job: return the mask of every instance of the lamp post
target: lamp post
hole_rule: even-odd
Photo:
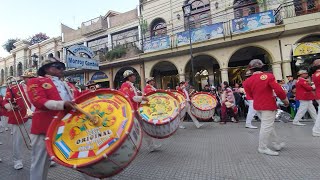
[[[187,4],[183,6],[183,8],[184,16],[187,17],[187,21],[189,34],[189,39],[190,51],[190,55],[191,71],[191,79],[190,77],[191,85],[195,86],[193,85],[195,85],[194,78],[194,61],[193,63],[194,58],[193,58],[192,41],[191,34],[192,34],[190,26],[191,7],[191,4]]]
[[[37,61],[38,57],[35,53],[31,56],[32,58],[33,63],[32,67],[38,69],[38,59]]]

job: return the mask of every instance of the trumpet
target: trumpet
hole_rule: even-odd
[[[31,139],[28,131],[23,120],[25,118],[27,118],[32,117],[32,113],[33,113],[27,102],[26,98],[20,86],[21,83],[18,83],[18,82],[15,77],[9,76],[6,81],[7,85],[7,87],[12,93],[12,90],[14,86],[12,83],[15,83],[15,86],[17,86],[18,91],[21,95],[21,97],[24,103],[26,110],[26,114],[23,118],[23,116],[17,104],[18,97],[14,97],[13,93],[12,95],[12,99],[8,97],[8,101],[11,107],[11,110],[16,120],[21,134],[24,140],[25,144],[29,150],[31,150],[31,146],[30,148],[31,143]],[[25,137],[25,134],[26,134],[27,137]],[[22,125],[23,129],[21,127]],[[22,131],[25,131],[25,133],[24,132]]]

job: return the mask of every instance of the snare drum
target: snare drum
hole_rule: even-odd
[[[203,92],[196,92],[191,98],[191,113],[198,119],[204,120],[208,120],[212,118],[215,112],[214,110],[217,105],[217,101],[216,99],[212,94]]]
[[[161,90],[156,90],[145,95],[150,101],[146,104],[140,104],[138,111],[141,121],[140,121],[143,129],[149,136],[160,139],[166,138],[170,136],[178,129],[180,122],[180,115],[179,117],[180,109],[180,105],[178,100],[173,93],[167,91]]]
[[[171,90],[172,93],[178,98],[180,105],[180,119],[183,120],[185,116],[187,111],[186,104],[186,102],[187,104],[186,99],[184,94],[180,92],[175,90]]]
[[[75,100],[76,104],[82,109],[97,119],[98,123],[94,124],[90,122],[86,115],[74,110],[67,112],[61,113],[54,119],[49,128],[46,139],[46,147],[49,155],[53,160],[62,165],[79,171],[93,177],[100,178],[110,177],[122,171],[134,159],[140,148],[142,139],[142,131],[139,123],[135,116],[135,113],[132,104],[127,99],[124,94],[115,90],[105,89],[101,89],[94,92],[83,95]]]

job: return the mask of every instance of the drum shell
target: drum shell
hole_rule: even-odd
[[[203,110],[199,109],[196,107],[191,103],[191,113],[198,119],[203,120],[207,120],[211,119],[214,115],[215,113],[215,109],[207,110]]]
[[[136,118],[135,117],[133,127],[131,131],[118,149],[113,152],[112,155],[96,163],[86,167],[77,168],[77,170],[93,177],[100,178],[105,178],[113,176],[119,173],[126,167],[130,164],[137,154],[141,146],[142,142],[142,130],[140,126],[140,124]]]
[[[172,120],[168,123],[159,125],[156,125],[146,122],[147,121],[140,119],[141,125],[146,134],[154,138],[161,139],[167,138],[176,132],[180,124],[181,119],[180,116],[177,116],[176,118]]]

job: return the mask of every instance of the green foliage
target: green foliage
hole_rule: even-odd
[[[107,52],[106,57],[107,59],[112,60],[117,59],[123,57],[126,53],[126,48],[124,46],[120,45],[117,46],[112,49],[112,50]]]
[[[11,50],[15,48],[15,46],[13,44],[21,39],[16,39],[18,38],[14,39],[8,39],[2,46],[6,51],[10,53]]]
[[[29,39],[31,45],[33,45],[41,42],[45,40],[49,39],[49,35],[48,37],[45,33],[41,33],[40,31],[40,33],[33,35],[35,36],[30,37],[30,41]]]

